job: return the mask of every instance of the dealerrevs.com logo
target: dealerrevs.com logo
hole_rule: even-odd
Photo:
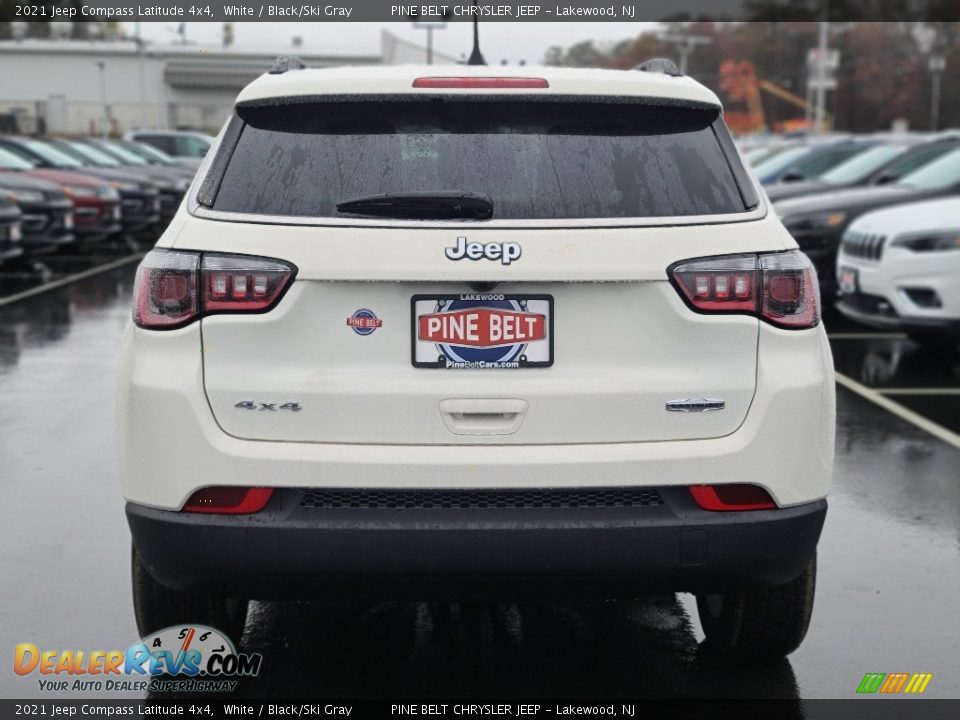
[[[235,691],[239,677],[254,677],[260,673],[262,657],[259,653],[247,654],[238,652],[230,639],[214,628],[201,625],[172,626],[153,634],[123,650],[75,650],[41,649],[33,643],[17,644],[14,654],[14,670],[17,675],[28,677],[37,676],[40,691],[49,692],[91,691],[108,692],[228,692]]]

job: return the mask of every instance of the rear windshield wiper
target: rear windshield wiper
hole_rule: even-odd
[[[455,219],[459,218],[488,219],[493,216],[493,202],[486,196],[481,194],[457,191],[439,191],[435,192],[418,192],[394,193],[357,198],[341,202],[336,205],[337,211],[341,213],[398,218],[436,219]]]

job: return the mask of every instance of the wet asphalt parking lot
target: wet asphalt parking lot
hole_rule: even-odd
[[[246,649],[264,654],[262,674],[239,687],[244,696],[347,697],[710,697],[851,698],[865,672],[931,672],[926,697],[960,697],[960,353],[924,351],[901,335],[866,331],[826,315],[839,373],[837,459],[829,513],[820,546],[816,608],[807,641],[790,659],[756,666],[716,661],[699,647],[702,636],[692,598],[683,595],[604,603],[531,602],[482,605],[395,603],[253,603],[243,639]],[[129,540],[117,478],[113,404],[115,355],[128,314],[135,263],[0,307],[0,546],[0,647],[8,657],[16,643],[31,642],[45,649],[122,649],[137,639],[129,590]],[[15,677],[7,661],[0,675],[0,697],[42,697],[35,677]],[[63,275],[83,268],[68,264],[54,270]]]

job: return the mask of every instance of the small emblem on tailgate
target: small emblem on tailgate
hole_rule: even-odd
[[[704,412],[721,410],[725,409],[725,401],[721,399],[707,398],[685,398],[666,402],[666,410],[674,412]]]
[[[474,261],[483,259],[492,260],[499,260],[504,265],[508,265],[521,257],[522,249],[519,243],[511,242],[500,243],[496,242],[486,243],[472,242],[468,243],[465,236],[459,236],[454,246],[445,249],[445,255],[448,259],[456,261],[466,258]]]

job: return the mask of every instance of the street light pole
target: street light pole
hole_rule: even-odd
[[[817,76],[815,114],[815,129],[818,134],[822,134],[825,129],[825,119],[827,64],[829,22],[821,21],[819,25],[819,43],[817,69]]]
[[[108,123],[108,112],[106,96],[105,69],[105,65],[104,61],[97,61],[96,63],[99,69],[101,97],[102,110],[101,131],[102,137],[106,138],[108,135],[107,129]]]
[[[930,119],[930,130],[934,131],[938,129],[939,119],[941,88],[941,78],[942,74],[945,69],[946,61],[944,55],[934,54],[929,57],[928,64],[928,68],[931,74],[931,96]]]
[[[422,21],[420,11],[414,11],[410,16],[413,22],[414,27],[420,29],[425,29],[427,34],[426,51],[426,65],[433,65],[433,33],[435,29],[444,29],[446,26],[446,20],[450,15],[449,10],[445,9],[440,13],[431,17],[440,17],[440,20]]]

